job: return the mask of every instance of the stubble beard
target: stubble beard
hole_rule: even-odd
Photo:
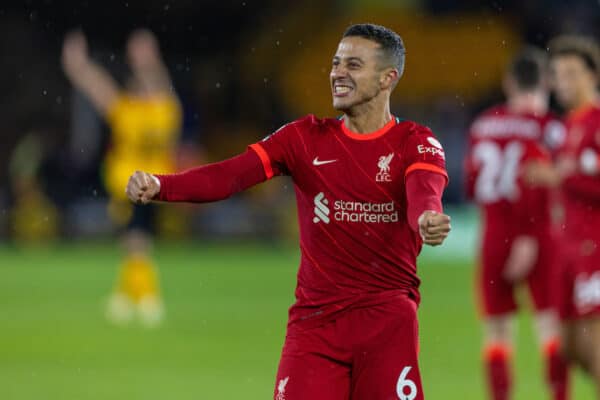
[[[381,93],[381,89],[377,88],[372,93],[364,95],[360,98],[348,104],[340,106],[335,106],[335,98],[333,106],[336,110],[344,113],[349,116],[354,116],[362,113],[367,112],[375,107],[376,99]]]

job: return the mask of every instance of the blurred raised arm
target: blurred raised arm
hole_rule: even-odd
[[[128,62],[131,67],[135,77],[143,87],[155,93],[160,93],[170,95],[172,85],[168,71],[162,59],[159,46],[158,41],[152,32],[146,29],[140,29],[133,32],[130,36],[127,43],[127,52]]]
[[[76,31],[68,34],[65,38],[62,51],[62,63],[63,69],[67,77],[74,87],[88,97],[97,110],[103,115],[107,113],[109,108],[118,96],[118,85],[107,71],[89,57],[86,39],[82,32]]]

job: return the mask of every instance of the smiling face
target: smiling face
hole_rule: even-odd
[[[589,90],[594,91],[598,82],[595,73],[588,67],[580,56],[573,54],[556,55],[551,61],[550,67],[551,71],[551,79],[552,87],[560,104],[567,109],[573,109],[578,107],[588,95]]]
[[[365,104],[379,97],[388,88],[390,92],[398,78],[398,71],[390,63],[386,63],[379,44],[373,41],[357,36],[350,36],[342,39],[333,58],[330,81],[333,98],[333,105],[336,110],[346,112],[357,106]]]

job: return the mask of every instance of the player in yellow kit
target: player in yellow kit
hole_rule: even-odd
[[[108,304],[107,314],[110,319],[117,322],[126,322],[137,314],[145,325],[152,326],[161,321],[164,311],[159,289],[157,273],[149,254],[154,209],[149,210],[138,206],[132,207],[126,200],[124,189],[132,172],[141,168],[158,173],[168,173],[175,170],[175,153],[180,131],[182,116],[179,102],[173,91],[168,72],[161,58],[158,43],[154,35],[148,30],[137,30],[130,35],[127,44],[127,60],[131,70],[131,76],[124,88],[120,87],[108,72],[89,57],[85,35],[80,32],[70,33],[64,40],[62,61],[65,74],[77,90],[85,94],[108,124],[111,131],[110,147],[104,160],[103,173],[106,188],[110,195],[109,213],[116,222],[127,227],[124,239],[126,254],[115,287]]]

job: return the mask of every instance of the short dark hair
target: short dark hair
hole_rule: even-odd
[[[600,49],[597,43],[593,38],[579,35],[562,35],[551,40],[548,45],[548,50],[551,58],[563,55],[574,55],[580,57],[585,64],[596,76],[600,78]]]
[[[390,59],[394,66],[398,69],[399,77],[402,76],[405,62],[405,54],[406,52],[402,38],[395,32],[383,26],[366,23],[364,24],[356,24],[349,27],[343,34],[343,38],[347,37],[356,36],[364,38],[375,42],[379,44],[383,53],[386,58]]]
[[[527,46],[517,54],[509,66],[508,71],[509,75],[514,79],[518,88],[522,90],[530,90],[535,89],[541,85],[547,66],[548,59],[543,50],[533,46]]]

